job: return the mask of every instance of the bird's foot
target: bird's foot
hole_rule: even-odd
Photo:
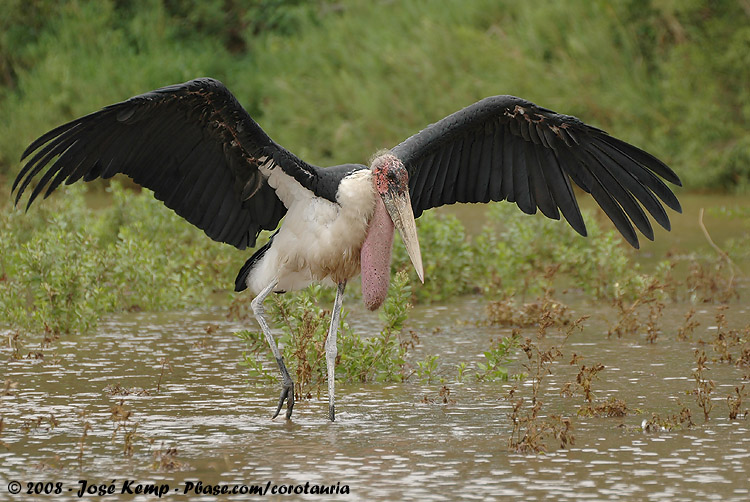
[[[331,422],[335,421],[335,405],[331,404],[330,406],[329,404],[329,418]]]
[[[295,401],[294,398],[294,382],[290,379],[282,383],[282,389],[277,409],[275,413],[271,419],[275,419],[279,414],[285,400],[287,400],[287,405],[286,418],[289,419],[291,418]]]

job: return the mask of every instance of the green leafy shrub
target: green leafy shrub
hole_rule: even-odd
[[[337,359],[336,379],[347,382],[389,382],[400,381],[404,378],[407,352],[410,345],[400,337],[407,316],[410,293],[407,275],[398,273],[393,279],[388,296],[381,312],[383,327],[379,333],[370,337],[363,337],[352,330],[346,321],[346,311],[342,308],[341,321],[338,332],[339,355]],[[302,398],[318,393],[326,378],[325,342],[330,321],[331,312],[319,306],[322,290],[321,286],[312,286],[300,292],[274,296],[268,300],[268,314],[271,325],[280,328],[282,333],[276,338],[285,361],[295,381],[295,394]],[[278,369],[261,332],[241,331],[236,335],[246,342],[248,348],[243,353],[243,366],[248,367],[248,375],[274,381],[278,375]]]
[[[36,205],[27,214],[6,204],[0,210],[0,322],[28,332],[66,333],[85,330],[95,325],[104,313],[128,310],[164,310],[206,305],[206,299],[214,290],[226,289],[244,256],[208,239],[204,234],[168,210],[147,191],[136,193],[122,189],[118,184],[111,184],[113,205],[99,210],[88,209],[85,198],[86,185],[71,187],[65,194]]]
[[[494,380],[507,381],[509,377],[508,367],[512,362],[520,345],[520,335],[515,332],[510,336],[499,338],[495,340],[491,340],[491,348],[483,353],[486,362],[481,362],[477,363],[477,368],[476,379],[480,381],[496,381]]]
[[[577,234],[566,223],[549,219],[539,214],[530,216],[521,213],[515,205],[503,202],[488,205],[486,226],[480,234],[473,238],[468,237],[461,222],[455,217],[426,213],[417,220],[418,231],[425,272],[425,284],[415,286],[415,301],[442,301],[465,293],[480,292],[492,297],[504,297],[520,294],[537,295],[556,284],[578,289],[595,298],[633,297],[647,285],[646,277],[615,230],[603,231],[591,215],[584,211],[589,235],[586,239]],[[394,269],[408,271],[413,283],[418,281],[403,244],[397,239],[394,252]]]

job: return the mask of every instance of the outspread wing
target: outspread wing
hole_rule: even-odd
[[[31,156],[15,180],[12,190],[16,191],[16,204],[35,176],[46,169],[30,195],[27,207],[43,190],[45,198],[64,181],[67,185],[82,178],[86,181],[122,173],[132,178],[137,183],[154,191],[155,196],[181,216],[204,231],[210,238],[243,249],[254,244],[260,230],[276,228],[286,209],[258,167],[272,163],[306,187],[315,183],[319,169],[305,163],[272,141],[220,81],[204,78],[155,90],[109,106],[56,128],[37,139],[23,153],[22,160]]]
[[[668,166],[650,154],[582,122],[575,117],[559,114],[514,96],[495,96],[484,99],[429,126],[392,149],[393,153],[402,160],[410,175],[409,187],[415,216],[430,208],[457,202],[484,202],[505,200],[516,203],[523,212],[533,214],[538,209],[549,218],[559,219],[560,212],[577,232],[586,236],[586,230],[570,180],[592,195],[629,243],[637,249],[638,239],[633,224],[649,239],[653,240],[653,230],[643,208],[662,226],[669,230],[670,224],[662,202],[677,212],[682,212],[678,200],[661,178],[680,186],[680,179]]]

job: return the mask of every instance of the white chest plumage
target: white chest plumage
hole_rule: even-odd
[[[250,290],[257,294],[275,278],[279,281],[275,290],[282,291],[298,290],[305,287],[314,281],[336,283],[347,280],[360,272],[360,251],[368,230],[368,224],[373,214],[377,195],[374,189],[371,170],[367,169],[354,172],[342,180],[338,190],[336,203],[316,196],[278,168],[262,168],[268,177],[268,182],[288,209],[279,231],[270,247],[249,275],[247,283]]]

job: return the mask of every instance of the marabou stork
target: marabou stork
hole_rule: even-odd
[[[294,402],[293,383],[264,316],[263,300],[271,293],[301,289],[315,281],[333,282],[337,290],[326,346],[330,420],[334,420],[334,368],[337,351],[336,337],[345,284],[361,271],[364,302],[372,311],[382,305],[388,288],[394,227],[399,231],[420,280],[425,280],[414,219],[427,209],[457,202],[513,201],[527,215],[539,210],[548,218],[559,219],[561,214],[583,237],[587,233],[570,180],[594,197],[630,245],[639,247],[633,224],[650,240],[654,233],[644,209],[666,230],[671,226],[662,203],[680,213],[679,201],[661,178],[679,186],[679,177],[659,159],[571,116],[559,114],[520,98],[504,95],[486,98],[432,124],[390,150],[377,153],[369,165],[347,164],[324,168],[308,164],[270,139],[222,83],[206,77],[144,93],[57,127],[31,143],[20,160],[32,155],[15,180],[16,204],[33,179],[57,156],[33,189],[26,207],[46,188],[45,198],[61,184],[126,174],[185,219],[205,231],[210,238],[243,249],[254,246],[260,230],[278,230],[247,260],[236,278],[235,291],[249,289],[256,295],[251,305],[281,371],[282,390],[274,418],[287,400],[286,418],[291,418]]]

